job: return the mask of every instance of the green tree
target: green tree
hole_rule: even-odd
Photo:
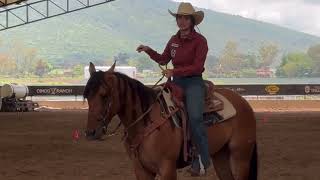
[[[220,73],[226,73],[233,74],[239,71],[240,70],[240,66],[239,65],[241,62],[241,57],[238,51],[238,45],[236,42],[232,41],[228,41],[219,59],[219,69]]]
[[[129,65],[132,66],[136,67],[140,72],[144,70],[155,70],[153,71],[157,70],[157,63],[151,60],[148,56],[144,55],[140,55],[142,56],[139,56],[132,58],[129,59],[128,62]]]
[[[15,61],[16,67],[15,75],[20,76],[31,74],[33,74],[37,61],[37,50],[34,48],[27,48],[22,42],[15,40],[9,45],[8,45],[10,57],[12,59]]]
[[[320,76],[320,44],[312,46],[308,49],[307,53],[311,58],[313,62],[314,65],[313,70],[313,74],[316,76]]]
[[[50,71],[50,64],[48,63],[49,62],[41,59],[39,59],[36,63],[35,70],[35,74],[40,77],[44,77],[43,76]]]
[[[118,53],[115,57],[114,55],[114,60],[118,62],[116,63],[119,65],[128,65],[128,59],[131,57],[126,53]]]
[[[298,52],[294,52],[296,53],[290,53],[282,58],[282,62],[280,66],[278,67],[277,72],[277,76],[293,78],[294,77],[307,77],[311,75],[313,63],[311,59],[307,54]]]
[[[278,46],[272,43],[264,43],[259,49],[259,54],[261,62],[260,67],[269,67],[273,62],[275,58],[278,54],[279,53],[279,49]]]
[[[72,75],[77,77],[85,75],[84,74],[84,65],[80,64],[77,65],[72,68]]]
[[[238,56],[242,57],[239,59],[241,59],[241,63],[238,65],[241,66],[241,69],[254,69],[258,68],[258,64],[257,60],[258,58],[255,54],[249,53],[247,54],[242,54]]]
[[[10,57],[9,55],[5,54],[1,54],[0,57],[0,74],[5,75],[14,75],[14,74],[16,70],[16,65],[15,61],[11,58]]]
[[[138,67],[139,61],[135,58],[131,58],[128,60],[128,64],[129,66]]]
[[[16,75],[21,75],[21,76],[25,75],[32,74],[34,70],[36,65],[37,55],[37,50],[34,48],[26,48],[26,46],[19,41],[15,41],[11,44],[10,49],[11,58],[15,61],[16,67]]]
[[[216,77],[218,74],[219,65],[218,58],[212,55],[208,55],[206,59],[205,66],[205,70],[206,68],[205,72],[208,76],[209,77]]]

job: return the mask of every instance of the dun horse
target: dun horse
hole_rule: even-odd
[[[87,139],[92,140],[100,139],[104,135],[113,116],[118,115],[125,129],[125,148],[132,161],[137,180],[154,180],[157,175],[163,180],[177,180],[177,175],[176,168],[178,159],[183,141],[183,133],[181,129],[174,126],[171,120],[161,120],[161,108],[159,103],[157,94],[153,89],[146,86],[140,82],[120,73],[114,71],[115,63],[107,72],[96,71],[94,66],[91,62],[89,70],[91,76],[86,85],[84,95],[88,102],[89,108],[86,135]],[[256,135],[256,120],[252,109],[246,100],[239,95],[232,91],[227,89],[216,89],[216,91],[230,101],[236,111],[236,115],[230,119],[214,125],[207,128],[209,141],[209,148],[216,173],[221,180],[250,180],[257,179],[257,158]],[[145,132],[146,127],[154,126],[149,129]]]

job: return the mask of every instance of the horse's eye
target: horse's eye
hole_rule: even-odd
[[[102,99],[106,99],[108,97],[104,94],[100,94],[100,96]]]
[[[107,103],[109,99],[107,96],[101,96],[102,101],[105,103]]]

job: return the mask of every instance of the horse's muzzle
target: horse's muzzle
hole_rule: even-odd
[[[102,140],[102,138],[106,133],[106,128],[104,127],[100,128],[99,128],[95,130],[87,130],[85,131],[85,135],[87,140]]]

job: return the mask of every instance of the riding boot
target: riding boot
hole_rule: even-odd
[[[188,169],[188,173],[189,172],[191,176],[206,176],[207,169],[204,166],[201,159],[201,155],[199,155],[195,157],[192,162],[190,169]]]

